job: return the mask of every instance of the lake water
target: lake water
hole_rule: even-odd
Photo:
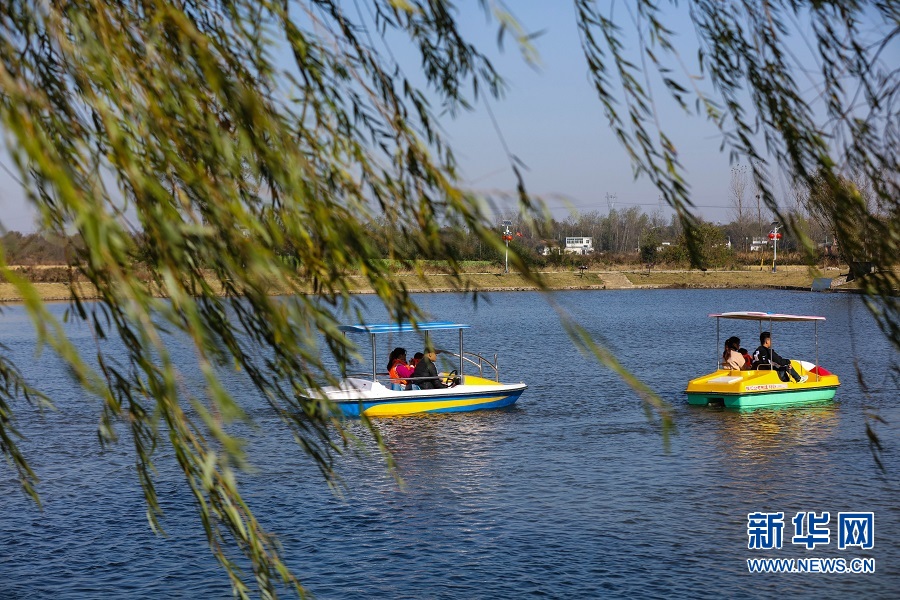
[[[554,598],[837,597],[894,598],[900,594],[900,461],[897,357],[856,296],[774,291],[637,290],[565,292],[553,296],[675,407],[676,429],[666,445],[657,424],[648,420],[634,394],[613,373],[579,356],[558,324],[555,311],[539,293],[496,293],[473,309],[471,302],[451,293],[417,297],[435,318],[472,323],[465,348],[500,355],[503,379],[530,384],[515,407],[509,410],[389,419],[377,422],[399,465],[406,489],[400,489],[376,454],[343,457],[337,467],[346,485],[341,497],[334,495],[280,426],[279,418],[245,387],[235,382],[235,391],[250,407],[257,426],[247,433],[254,472],[242,475],[244,495],[264,525],[279,537],[289,564],[317,598]],[[0,598],[230,598],[228,581],[208,551],[189,494],[173,466],[161,458],[158,486],[168,538],[150,532],[127,439],[101,452],[97,440],[98,402],[77,390],[52,354],[35,357],[34,335],[21,307],[5,307],[0,315],[0,337],[27,376],[55,398],[59,410],[41,415],[18,403],[19,427],[29,438],[21,444],[41,479],[42,512],[20,492],[11,467],[0,467]],[[745,412],[688,406],[683,391],[688,379],[712,369],[717,353],[715,323],[708,313],[731,310],[761,310],[826,316],[819,330],[820,363],[843,379],[834,402],[812,407]],[[749,574],[747,558],[873,558],[875,574]],[[837,513],[874,512],[874,549],[837,549]],[[748,550],[748,512],[785,512],[783,549]],[[810,550],[792,543],[792,517],[800,511],[831,512],[830,543]],[[782,355],[814,359],[811,325],[775,325],[775,347]],[[888,421],[878,425],[886,474],[880,473],[871,454],[865,431],[867,411]],[[759,333],[755,322],[723,322],[722,340],[733,333],[752,351]],[[69,326],[75,343],[89,356],[94,343],[85,327]],[[411,335],[389,341],[416,351],[422,342]],[[454,332],[434,338],[438,345],[457,347]],[[385,318],[378,310],[370,311],[372,322]]]

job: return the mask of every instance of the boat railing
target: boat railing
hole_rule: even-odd
[[[492,361],[480,354],[471,352],[465,352],[463,358],[464,363],[469,364],[478,369],[478,376],[500,382],[498,355],[495,353]],[[355,377],[367,379],[371,379],[372,371],[367,372],[351,373],[347,373],[344,377]],[[386,380],[390,382],[391,378],[388,372],[377,372],[376,375],[377,380]],[[459,358],[459,354],[455,352],[447,350],[441,350],[439,354],[454,357],[458,362]],[[413,380],[416,378],[407,377],[403,380]],[[485,371],[487,371],[487,377],[485,377]]]
[[[391,383],[395,383],[397,380],[410,381],[414,382],[422,380],[432,380],[434,377],[420,377],[416,378],[411,376],[396,379],[387,372],[376,372],[376,381]],[[369,372],[347,373],[344,377],[345,379],[356,378],[368,380],[372,380],[372,374],[370,370]]]
[[[377,372],[375,381],[391,389],[398,390],[405,389],[400,381],[417,386],[411,389],[419,389],[417,384],[422,381],[433,381],[435,377],[405,377],[401,380],[392,378],[388,372]],[[359,379],[367,381],[371,381],[372,377],[372,372],[362,372],[358,373],[349,373],[345,376],[345,380],[355,379]],[[445,376],[439,376],[439,379],[443,382]]]
[[[479,377],[485,378],[484,372],[487,367],[488,370],[488,379],[493,379],[499,383],[499,368],[498,355],[494,354],[492,362],[480,354],[471,352],[465,352],[463,356],[463,362],[470,364],[477,368]],[[448,350],[441,350],[441,354],[452,356],[459,360],[459,354]]]

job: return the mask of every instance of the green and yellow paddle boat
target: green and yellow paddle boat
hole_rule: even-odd
[[[833,400],[839,383],[839,377],[818,364],[818,323],[825,321],[825,317],[756,312],[729,312],[708,315],[717,319],[717,370],[689,381],[686,391],[690,405],[716,405],[731,408],[751,408]],[[813,323],[815,330],[815,363],[791,359],[791,366],[803,377],[799,383],[775,370],[738,370],[725,367],[721,361],[721,346],[719,342],[719,319],[754,320],[760,322],[760,331],[767,321],[769,331],[773,331],[774,323],[795,322]]]

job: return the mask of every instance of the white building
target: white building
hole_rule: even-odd
[[[556,253],[560,253],[584,255],[593,253],[592,237],[565,237],[565,246],[561,248],[555,248]],[[548,246],[543,248],[543,255],[548,256],[554,249]]]
[[[592,237],[565,237],[565,245],[564,252],[568,253],[584,255],[593,253]]]
[[[761,238],[753,237],[750,247],[751,252],[763,251],[767,248],[769,244],[769,240],[766,238]]]

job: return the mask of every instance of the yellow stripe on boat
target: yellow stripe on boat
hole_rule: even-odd
[[[380,404],[369,408],[364,411],[365,416],[395,416],[426,412],[448,408],[464,407],[490,403],[501,400],[507,396],[504,395],[493,397],[480,397],[472,399],[453,399],[433,401],[391,403]]]
[[[494,380],[476,376],[472,375],[464,374],[464,384],[467,385],[502,385],[502,384]],[[446,373],[442,375],[446,378]]]

